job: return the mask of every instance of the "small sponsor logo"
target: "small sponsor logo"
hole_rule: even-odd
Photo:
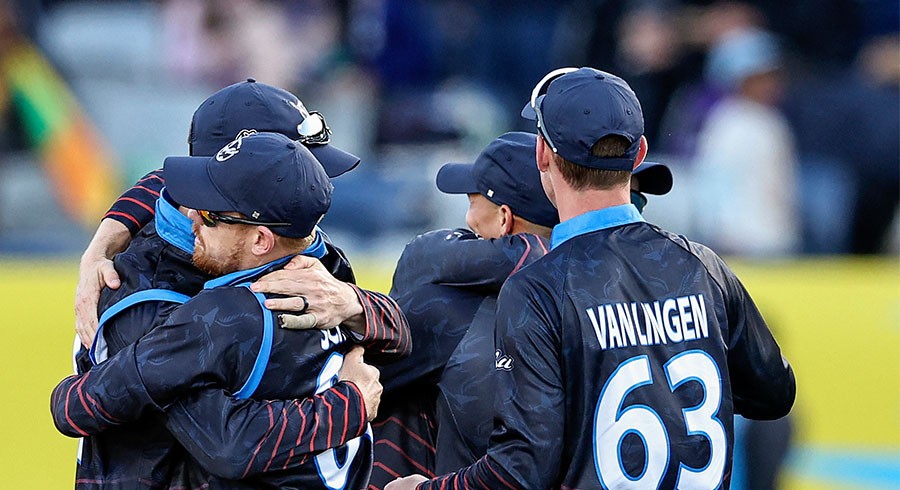
[[[503,354],[501,350],[497,349],[495,352],[495,368],[498,370],[511,371],[513,366],[513,358],[507,355]]]

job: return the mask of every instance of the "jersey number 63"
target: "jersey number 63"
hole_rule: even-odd
[[[594,458],[596,471],[601,483],[608,488],[658,488],[664,477],[670,458],[669,436],[660,416],[652,407],[638,404],[622,409],[625,398],[631,391],[654,382],[648,356],[640,355],[622,362],[608,380],[600,395],[594,419]],[[684,383],[695,381],[703,388],[703,399],[697,406],[681,409],[688,435],[701,435],[709,440],[711,458],[703,468],[695,468],[681,464],[678,471],[678,488],[715,488],[721,483],[726,463],[727,443],[725,430],[720,420],[715,417],[721,403],[721,383],[718,368],[710,356],[701,350],[691,350],[676,355],[663,366],[669,389],[673,392]],[[622,461],[621,443],[628,434],[638,435],[645,447],[645,460],[641,474],[633,475],[626,471]]]

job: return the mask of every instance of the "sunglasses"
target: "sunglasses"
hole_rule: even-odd
[[[297,127],[299,135],[298,141],[305,145],[324,145],[330,143],[332,133],[321,113],[316,111],[311,111]]]
[[[531,95],[530,104],[536,115],[537,119],[537,126],[540,133],[544,139],[548,144],[554,153],[558,153],[557,148],[550,137],[544,124],[541,109],[537,99],[542,95],[546,94],[549,84],[556,79],[564,75],[578,70],[580,68],[569,67],[556,69],[550,72],[541,79],[534,88]]]
[[[256,226],[279,227],[291,226],[291,223],[281,222],[268,222],[256,221],[248,219],[219,214],[211,211],[197,210],[198,215],[199,215],[204,226],[211,227],[215,227],[219,221],[226,224],[242,224]]]

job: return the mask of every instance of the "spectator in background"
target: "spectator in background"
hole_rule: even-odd
[[[236,79],[244,78],[250,73],[275,85],[294,89],[308,80],[303,77],[315,71],[339,41],[340,21],[338,13],[330,2],[320,0],[294,5],[290,2],[253,0],[198,1],[188,0],[168,0],[163,3],[164,33],[166,38],[169,68],[181,78],[211,82],[215,85],[225,85]]]
[[[860,102],[865,111],[853,111],[861,114],[864,119],[858,131],[854,131],[860,140],[854,148],[862,158],[859,165],[853,166],[858,169],[860,186],[854,209],[852,226],[851,252],[859,254],[884,253],[891,222],[896,219],[900,190],[900,93],[900,33],[894,33],[874,38],[861,50],[857,64],[860,82]]]
[[[645,118],[645,133],[650,141],[659,141],[659,127],[666,105],[680,85],[689,79],[698,66],[690,58],[685,59],[682,36],[677,25],[677,10],[670,5],[660,5],[651,3],[626,12],[618,26],[618,34],[615,64],[629,82],[641,101],[642,108]]]
[[[763,30],[742,30],[728,34],[715,44],[709,54],[705,74],[708,81],[722,90],[726,94],[712,109],[698,138],[698,146],[693,169],[697,178],[694,214],[702,240],[726,253],[755,256],[780,256],[796,253],[799,243],[800,223],[796,207],[795,157],[793,135],[787,122],[776,107],[782,95],[779,48],[773,36]]]

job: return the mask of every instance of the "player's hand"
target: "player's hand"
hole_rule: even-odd
[[[283,269],[267,274],[251,285],[251,289],[255,292],[285,295],[290,297],[267,299],[264,305],[271,310],[296,311],[298,315],[281,314],[282,327],[293,329],[328,329],[352,319],[362,317],[363,310],[356,293],[350,285],[334,278],[318,260],[312,257],[297,255]]]
[[[354,383],[361,392],[365,403],[368,421],[374,420],[377,414],[380,403],[383,388],[379,381],[380,373],[378,369],[365,363],[363,358],[364,350],[361,346],[355,346],[345,355],[342,367],[339,374],[340,381],[350,381]]]
[[[405,477],[396,479],[385,486],[384,490],[415,490],[420,483],[429,480],[424,476],[416,474]]]
[[[75,295],[75,330],[83,345],[88,349],[92,345],[98,326],[98,304],[102,287],[108,287],[116,290],[120,285],[120,279],[113,265],[113,261],[104,256],[83,255],[79,267],[79,277]]]

